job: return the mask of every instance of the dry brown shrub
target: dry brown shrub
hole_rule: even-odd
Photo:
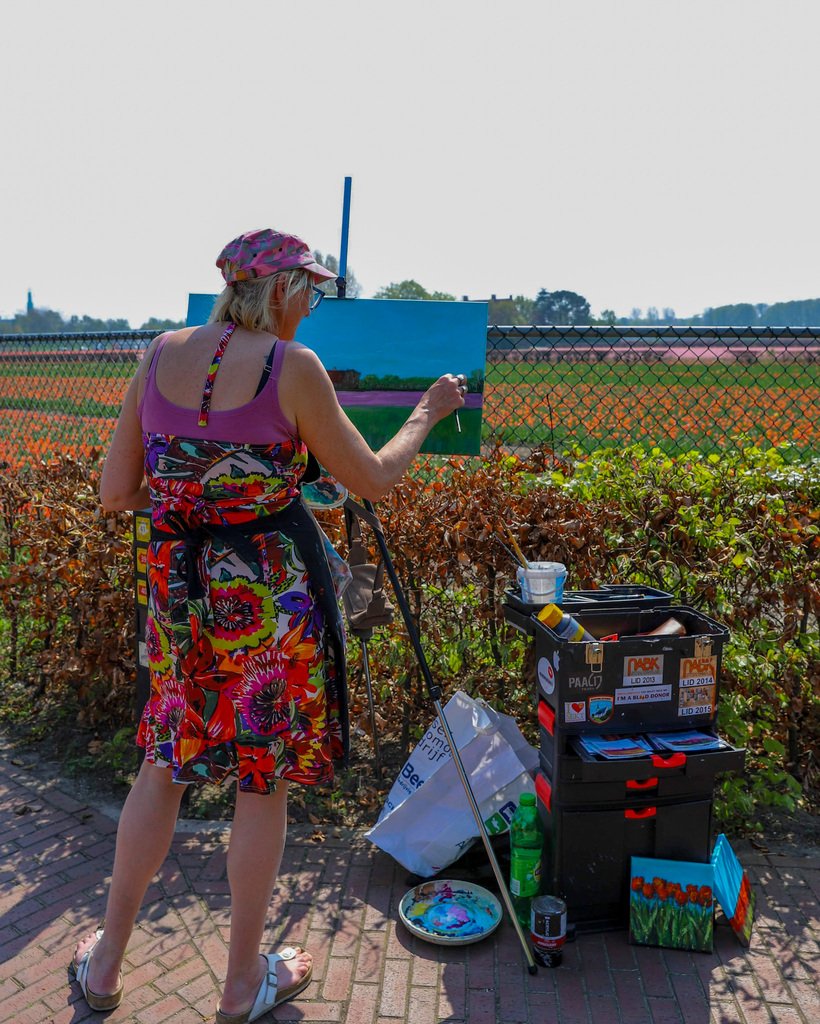
[[[0,608],[7,625],[4,674],[24,690],[34,716],[59,708],[62,718],[74,717],[82,728],[106,730],[127,723],[133,716],[134,648],[134,597],[129,514],[104,514],[99,504],[97,459],[77,460],[65,456],[16,472],[4,472],[0,489],[2,515]]]

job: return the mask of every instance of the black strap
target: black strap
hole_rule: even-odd
[[[273,369],[273,364],[277,341],[274,341],[273,345],[270,350],[255,393],[254,398],[260,394],[266,385],[269,379]]]
[[[350,516],[349,523],[352,523],[354,518],[364,520],[377,533],[384,536],[383,527],[378,517],[350,497],[348,496],[343,505],[346,515],[346,521]],[[350,525],[348,525],[348,531],[350,537]]]
[[[311,583],[324,616],[328,641],[333,650],[336,673],[335,689],[338,704],[345,764],[349,753],[349,721],[343,624],[320,532],[315,521],[300,499],[296,498],[283,509],[243,524],[190,526],[178,514],[166,514],[161,525],[152,523],[151,540],[157,542],[180,540],[185,541],[184,572],[189,598],[194,599],[206,597],[205,584],[199,574],[199,554],[207,538],[217,538],[231,544],[242,557],[249,556],[252,561],[258,553],[249,538],[262,533],[281,532],[294,543],[311,578]]]

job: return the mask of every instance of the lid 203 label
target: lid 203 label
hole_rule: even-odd
[[[663,682],[663,671],[664,655],[629,656],[624,658],[623,686],[660,686]]]

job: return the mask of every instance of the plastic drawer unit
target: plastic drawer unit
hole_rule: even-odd
[[[550,759],[542,746],[540,754],[541,771],[548,783],[555,799],[568,806],[597,805],[644,797],[650,802],[666,802],[671,800],[711,798],[717,776],[726,773],[743,773],[746,751],[724,742],[719,749],[694,752],[654,752],[644,757],[610,760],[599,759],[587,753],[573,736],[567,745],[566,751]]]
[[[655,751],[644,757],[607,760],[595,757],[583,749],[577,735],[559,738],[556,745],[554,710],[541,699],[538,706],[541,769],[555,794],[564,802],[589,804],[621,799],[641,793],[657,798],[693,798],[712,793],[716,777],[724,773],[743,773],[746,751],[722,741],[719,749],[691,752]],[[717,737],[711,730],[707,734]]]
[[[630,863],[632,855],[708,862],[711,850],[712,798],[664,803],[649,802],[642,797],[598,807],[568,806],[553,802],[549,785],[543,774],[537,773],[536,782],[539,814],[545,834],[544,858],[542,864],[542,890],[565,898],[568,909],[568,919],[580,932],[624,927],[628,921]]]

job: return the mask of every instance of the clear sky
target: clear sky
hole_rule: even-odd
[[[300,234],[315,248],[339,252],[343,176],[354,177],[349,261],[367,296],[389,282],[413,277],[426,287],[475,298],[561,289],[584,293],[595,311],[670,306],[683,316],[723,303],[776,301],[820,296],[820,221],[818,149],[820,2],[806,0],[350,0],[345,4],[323,0],[137,0],[4,0],[0,68],[0,317],[22,310],[29,287],[37,304],[76,314],[126,318],[135,326],[149,316],[183,318],[188,291],[216,292],[221,282],[213,262],[224,243],[242,231],[270,225]]]

